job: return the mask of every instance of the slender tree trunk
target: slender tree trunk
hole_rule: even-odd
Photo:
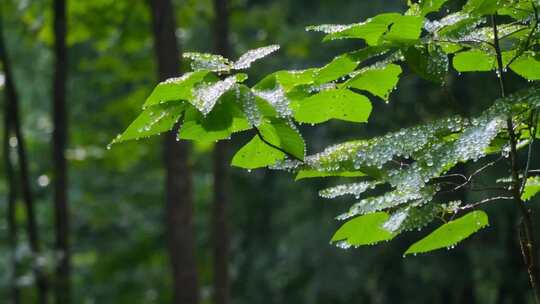
[[[521,187],[523,182],[518,165],[517,141],[517,137],[514,130],[514,124],[511,118],[507,118],[507,130],[509,134],[510,154],[510,169],[512,177],[512,191],[514,199],[521,213],[521,220],[518,234],[523,258],[529,277],[529,281],[533,292],[535,303],[540,304],[540,275],[538,271],[538,251],[535,238],[532,209],[526,205],[524,201],[521,199],[522,191]],[[504,73],[505,69],[503,63],[502,52],[499,43],[499,35],[497,25],[497,16],[493,15],[491,18],[494,40],[494,46],[496,53],[497,67],[501,97],[506,97]],[[528,178],[525,175],[524,179]]]
[[[67,62],[66,33],[66,0],[54,0],[54,26],[55,44],[54,48],[55,62],[55,70],[53,88],[53,120],[54,126],[52,144],[54,173],[53,177],[55,221],[55,249],[57,257],[55,288],[55,302],[58,304],[66,304],[71,302],[71,291],[70,276],[71,268],[70,262],[71,252],[69,244],[69,209],[67,193],[67,163],[65,155],[65,151],[67,144],[67,121],[66,98]]]
[[[31,251],[35,259],[34,271],[37,289],[37,303],[42,304],[47,303],[48,282],[45,274],[41,266],[37,263],[41,252],[38,230],[31,187],[31,182],[25,148],[25,144],[20,119],[18,105],[18,98],[13,80],[13,75],[8,57],[4,39],[2,22],[3,20],[0,10],[0,60],[2,63],[5,76],[5,87],[6,101],[10,109],[10,114],[12,121],[12,126],[17,142],[17,151],[20,170],[20,183],[22,192],[22,196],[25,206],[27,223],[26,227]]]
[[[9,141],[11,134],[12,125],[10,109],[7,99],[5,102],[4,119],[4,150],[3,150],[5,162],[5,177],[8,191],[7,196],[7,220],[8,240],[11,251],[10,261],[11,271],[9,282],[10,287],[11,303],[16,304],[20,303],[20,291],[17,285],[17,278],[19,270],[19,265],[16,256],[16,252],[18,240],[18,229],[16,221],[16,193],[17,189],[14,172],[14,166],[10,156],[11,152]]]
[[[195,255],[195,234],[193,226],[193,202],[191,170],[189,163],[189,143],[176,141],[177,127],[172,131],[164,135],[164,157],[166,173],[166,230],[168,247],[173,277],[174,304],[197,304],[199,300],[199,291],[198,278]],[[175,31],[176,27],[173,7],[170,0],[151,0],[152,20],[154,36],[154,45],[158,68],[158,76],[160,80],[178,76],[180,69],[180,51],[176,40]]]
[[[227,304],[229,299],[229,277],[228,273],[229,241],[228,227],[227,223],[228,187],[228,143],[225,141],[218,141],[213,151],[213,175],[214,189],[212,217],[213,251],[213,276],[214,304]],[[228,0],[214,0],[214,9],[215,13],[214,28],[214,35],[215,51],[219,54],[227,58],[230,54],[229,41],[229,23]]]

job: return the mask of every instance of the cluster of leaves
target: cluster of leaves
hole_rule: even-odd
[[[403,14],[395,13],[382,14],[357,24],[309,26],[306,30],[324,32],[326,41],[341,39],[359,39],[364,41],[365,48],[339,55],[325,66],[298,71],[279,71],[268,75],[251,88],[243,84],[248,75],[236,72],[249,68],[251,64],[277,50],[279,46],[269,46],[249,51],[234,62],[220,56],[210,54],[188,53],[184,56],[191,61],[193,72],[160,83],[145,102],[142,113],[114,142],[136,139],[169,131],[179,124],[178,140],[216,141],[229,138],[233,133],[250,130],[254,132],[253,138],[234,155],[232,165],[248,169],[268,167],[297,172],[297,179],[336,176],[361,178],[358,182],[321,190],[321,197],[332,198],[345,195],[365,196],[338,219],[347,220],[331,239],[341,247],[358,246],[388,240],[405,231],[422,228],[436,219],[453,218],[409,248],[406,253],[414,254],[452,246],[488,224],[487,215],[482,211],[474,211],[454,220],[456,213],[474,208],[459,202],[440,202],[438,194],[445,190],[438,181],[447,177],[446,173],[459,163],[478,160],[488,154],[501,154],[503,159],[508,153],[507,118],[513,119],[522,148],[536,137],[537,121],[536,109],[540,106],[540,89],[535,86],[500,99],[476,118],[452,117],[367,140],[357,140],[332,146],[317,154],[306,156],[305,144],[296,124],[318,124],[333,120],[361,123],[368,121],[374,99],[388,100],[400,79],[403,64],[421,77],[437,83],[444,83],[451,66],[458,72],[497,71],[497,61],[501,58],[505,72],[508,68],[529,81],[540,80],[540,59],[536,53],[540,36],[538,25],[537,0],[469,0],[462,9],[434,20],[427,17],[431,14],[439,15],[447,0],[422,0],[409,4],[409,10]],[[529,199],[540,190],[538,179],[530,178],[524,188],[524,199]],[[495,29],[485,20],[494,15],[504,16]],[[384,194],[368,196],[372,192]]]

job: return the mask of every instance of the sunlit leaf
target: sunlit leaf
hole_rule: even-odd
[[[468,0],[468,1],[463,8],[464,11],[471,13],[484,15],[488,14],[492,14],[496,12],[500,5],[500,0]]]
[[[528,178],[522,195],[521,198],[524,201],[528,201],[540,192],[540,177],[536,176],[538,177],[532,177]]]
[[[453,59],[453,65],[456,70],[460,72],[483,71],[492,71],[495,67],[495,57],[482,51],[478,50],[472,50],[470,51],[460,52],[456,54]]]
[[[420,37],[424,20],[424,18],[420,16],[401,16],[398,18],[396,18],[390,26],[390,30],[382,37],[383,41],[387,41],[402,44],[409,44],[418,40]]]
[[[405,255],[412,254],[422,253],[444,248],[450,248],[479,230],[489,225],[487,213],[480,211],[473,211],[455,220],[453,220],[443,225],[421,240],[413,244],[405,253]]]
[[[216,71],[226,71],[231,69],[231,62],[227,59],[219,55],[214,54],[191,52],[183,52],[183,57],[191,60],[191,67],[193,71],[205,70]]]
[[[278,45],[272,45],[250,50],[248,51],[241,56],[233,65],[233,69],[239,70],[240,69],[246,69],[250,67],[252,63],[260,59],[265,57],[278,50],[279,50],[280,46]]]
[[[294,156],[298,159],[303,160],[305,152],[305,143],[298,130],[297,130],[287,122],[279,119],[272,119],[271,121],[261,124],[258,128],[261,135],[264,140],[274,146]]]
[[[346,89],[340,89],[336,90],[331,90],[323,91],[305,99],[297,101],[291,105],[293,110],[295,119],[299,122],[304,123],[321,123],[333,119],[355,122],[367,122],[371,112],[372,106],[368,98],[362,95],[354,93]]]
[[[332,81],[337,79],[352,72],[358,66],[358,62],[354,61],[348,54],[344,54],[333,59],[330,63],[316,71],[314,75],[315,82],[320,84]]]
[[[295,178],[295,180],[307,179],[308,178],[330,177],[334,176],[347,177],[358,177],[365,176],[366,174],[360,171],[323,171],[304,169],[305,170],[300,170],[297,174]]]
[[[170,102],[158,104],[146,108],[128,127],[121,135],[114,139],[113,143],[117,143],[129,140],[142,138],[162,133],[163,132],[171,130],[180,117],[186,106],[184,102],[170,101]]]
[[[256,135],[245,145],[241,149],[237,151],[232,160],[232,165],[238,167],[248,169],[252,169],[264,167],[272,165],[277,161],[282,159],[286,156],[284,153],[271,147],[266,144]]]
[[[378,212],[353,218],[344,223],[335,233],[331,240],[334,243],[342,241],[351,246],[372,245],[382,241],[391,240],[395,235],[382,227],[384,223],[388,220],[389,216],[386,212]]]
[[[395,88],[399,80],[399,77],[402,71],[400,66],[394,64],[390,64],[385,66],[378,66],[362,71],[343,85],[350,88],[354,88],[367,91],[385,100],[388,100],[390,94]]]
[[[516,73],[526,79],[531,80],[540,80],[540,60],[529,54],[524,54],[518,58],[510,65],[510,69]]]
[[[144,108],[153,105],[169,101],[178,100],[192,100],[194,97],[191,89],[198,83],[204,80],[211,72],[204,70],[195,72],[187,73],[181,77],[176,78],[172,78],[158,84],[147,99],[143,107]],[[215,81],[217,77],[211,78]]]
[[[389,26],[397,19],[401,17],[401,15],[396,13],[387,13],[378,15],[362,23],[350,25],[339,31],[333,32],[327,35],[323,40],[348,39],[352,38],[359,39],[364,39],[368,45],[377,45],[382,35],[387,32]]]

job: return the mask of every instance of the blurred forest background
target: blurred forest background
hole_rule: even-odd
[[[260,170],[250,172],[228,167],[232,151],[250,139],[247,135],[236,137],[225,145],[201,144],[176,146],[192,170],[178,171],[170,152],[164,162],[163,138],[153,138],[107,147],[108,143],[130,123],[159,79],[174,72],[181,58],[174,45],[181,51],[214,52],[236,57],[249,49],[276,43],[282,45],[280,52],[255,64],[249,73],[252,84],[267,73],[281,69],[299,69],[327,64],[339,51],[356,49],[358,41],[322,43],[320,35],[303,32],[306,25],[329,23],[354,23],[383,12],[403,12],[407,6],[404,0],[229,0],[117,0],[1,0],[1,27],[5,44],[0,83],[4,111],[2,167],[0,190],[0,303],[44,303],[44,290],[51,303],[136,303],[215,304],[314,303],[526,303],[528,296],[528,285],[515,236],[516,218],[514,207],[502,205],[490,209],[491,227],[452,250],[405,258],[400,255],[411,241],[419,238],[423,232],[398,237],[396,241],[369,248],[343,250],[327,244],[339,223],[332,218],[349,206],[321,200],[316,190],[336,182],[312,180],[295,182],[287,173]],[[370,124],[360,125],[334,122],[324,126],[303,130],[312,153],[345,139],[364,138],[453,114],[472,115],[488,107],[498,94],[495,73],[460,75],[449,75],[445,86],[434,85],[411,75],[405,76],[388,104],[381,101],[375,107]],[[18,116],[24,141],[18,140],[14,109],[8,105],[13,83],[18,99]],[[165,178],[179,174],[186,188],[176,189]],[[181,202],[180,212],[169,204],[177,196]],[[466,193],[460,199],[473,200],[477,193]],[[164,58],[168,48],[176,59]],[[21,143],[25,149],[26,159],[20,155]],[[27,212],[30,203],[34,213]]]

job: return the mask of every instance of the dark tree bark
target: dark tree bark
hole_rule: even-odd
[[[58,304],[66,304],[71,302],[71,290],[70,277],[71,267],[70,262],[71,252],[69,242],[69,210],[67,190],[68,185],[67,180],[67,163],[65,155],[65,151],[67,144],[67,132],[66,87],[67,74],[66,19],[66,0],[54,0],[54,29],[55,43],[54,48],[55,64],[53,88],[53,121],[54,127],[52,140],[53,162],[53,167],[54,173],[53,177],[54,197],[55,231],[55,248],[58,258],[55,271],[56,275],[55,282],[55,302]]]
[[[228,189],[227,185],[228,177],[228,157],[227,159],[228,146],[226,141],[218,141],[213,151],[213,181],[214,185],[212,219],[213,247],[213,276],[214,304],[227,304],[229,297],[229,281],[228,272],[229,238],[227,221]],[[215,14],[214,27],[214,35],[215,51],[219,54],[227,58],[230,54],[229,43],[228,0],[214,0],[214,10]]]
[[[190,148],[187,142],[176,140],[177,127],[172,131],[164,135],[164,157],[166,173],[166,230],[168,247],[173,277],[174,304],[197,304],[199,300],[199,291],[198,278],[195,255],[195,234],[193,226],[193,202],[191,170],[188,160]],[[180,69],[180,51],[176,41],[175,30],[176,26],[173,8],[170,0],[151,0],[152,21],[154,36],[154,45],[158,69],[158,76],[160,80],[178,76]]]
[[[7,106],[9,109],[12,125],[12,129],[17,140],[17,152],[20,170],[20,185],[22,193],[22,197],[25,205],[27,222],[26,229],[28,236],[30,248],[34,257],[39,257],[41,253],[39,237],[32,192],[24,139],[22,131],[18,105],[19,103],[9,59],[5,45],[2,13],[0,10],[0,60],[2,63],[5,76],[5,88],[4,88]],[[45,274],[39,264],[34,266],[34,274],[36,279],[37,295],[37,303],[42,304],[47,303],[48,282]]]
[[[19,265],[15,254],[18,241],[18,230],[15,213],[16,209],[16,193],[17,189],[14,171],[14,166],[10,156],[11,152],[9,141],[11,135],[12,123],[10,109],[7,99],[5,102],[4,119],[4,138],[3,149],[5,165],[5,177],[7,185],[7,219],[8,241],[11,252],[10,258],[11,274],[9,279],[11,303],[16,304],[20,303],[20,291],[16,283],[17,277],[19,270]]]

